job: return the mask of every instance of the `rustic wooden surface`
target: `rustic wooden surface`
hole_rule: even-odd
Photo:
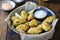
[[[9,12],[4,12],[4,11],[0,10],[0,38],[1,38],[1,40],[6,40],[6,30],[7,30],[7,23],[4,21],[5,19],[8,15]],[[48,7],[49,9],[51,9],[56,15],[59,18],[60,17],[60,13],[58,11],[60,10],[60,3],[52,3],[51,1],[50,3],[42,2],[42,0],[30,0],[30,1],[33,1],[42,6]],[[51,40],[59,40],[60,38],[59,37],[60,37],[59,33],[60,34],[60,31],[59,30],[60,30],[60,27],[59,27],[60,25],[59,24],[60,24],[60,19],[59,22],[57,23],[57,25],[56,25],[56,30],[53,37]],[[13,38],[13,39],[10,40],[13,40],[14,39],[14,40],[17,40]],[[55,39],[55,38],[57,38]],[[29,0],[28,0],[29,1]],[[19,6],[19,5],[18,5]],[[9,39],[8,40],[9,40]]]
[[[8,14],[5,12],[1,10],[0,11],[0,35],[1,39],[0,40],[5,40],[6,38],[6,33],[7,25],[6,27],[7,23],[4,21]]]

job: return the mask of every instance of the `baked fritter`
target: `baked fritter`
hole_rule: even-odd
[[[25,21],[28,17],[28,14],[26,10],[22,10],[20,14],[23,18]]]
[[[34,28],[30,28],[27,32],[27,33],[36,34],[41,33],[42,32],[42,28],[40,27],[32,27]]]
[[[38,25],[38,21],[35,19],[34,19],[29,22],[29,26],[33,27]]]
[[[54,16],[50,16],[48,17],[43,21],[45,22],[46,21],[50,23],[57,17]]]
[[[30,13],[28,17],[28,21],[32,20],[34,17],[33,18],[33,13]]]
[[[45,21],[45,22],[42,23],[42,26],[43,30],[48,31],[52,28],[51,27],[50,23]]]
[[[21,24],[17,26],[16,29],[18,32],[19,30],[28,31],[26,30],[30,27],[29,26],[25,24]]]

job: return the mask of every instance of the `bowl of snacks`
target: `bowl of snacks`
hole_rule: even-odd
[[[13,9],[13,7],[14,9],[16,4],[12,1],[1,1],[1,8],[0,9],[7,11],[9,11]]]
[[[25,3],[25,4],[17,8],[11,12],[5,21],[7,21],[9,28],[11,28],[15,32],[19,34],[20,34],[21,37],[21,40],[47,40],[51,38],[54,32],[55,27],[56,23],[57,23],[58,19],[56,18],[56,15],[49,9],[45,7],[42,6],[38,6],[36,3],[33,2],[27,2],[27,3]],[[28,3],[28,5],[26,5]],[[31,3],[33,3],[32,5]],[[30,7],[31,5],[32,7]],[[29,6],[28,5],[29,5]],[[39,15],[38,15],[39,14]],[[40,15],[41,14],[41,15]],[[42,20],[42,21],[41,21]]]

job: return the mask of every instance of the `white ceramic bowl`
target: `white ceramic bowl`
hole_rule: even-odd
[[[7,11],[12,10],[14,7],[15,9],[16,4],[12,1],[1,1],[1,8],[0,9]],[[10,3],[12,6],[12,8],[7,10],[7,9],[2,8],[2,4],[4,3]]]
[[[28,11],[29,7],[26,9],[26,5],[23,5],[19,7],[14,10],[9,15],[5,21],[7,21],[9,28],[12,29],[15,32],[21,35],[20,36],[21,36],[21,40],[47,40],[50,39],[52,37],[55,30],[55,26],[58,20],[57,19],[53,21],[53,22],[51,26],[53,27],[51,29],[50,31],[44,33],[41,33],[41,34],[34,34],[33,36],[32,34],[26,34],[20,31],[19,33],[15,28],[13,28],[13,26],[11,25],[11,21],[9,20],[10,19],[10,17],[14,15],[14,12],[18,12],[19,11],[20,12],[22,9],[26,9]],[[50,14],[50,15],[55,16],[55,14],[49,9],[48,8],[44,7],[45,9],[47,9]],[[43,7],[43,6],[39,6],[39,7]],[[31,4],[32,5],[32,4]],[[33,7],[33,6],[32,6]]]

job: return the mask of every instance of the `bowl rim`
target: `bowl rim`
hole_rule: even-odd
[[[23,5],[16,8],[16,9],[9,13],[11,14],[18,9],[26,5]],[[52,27],[50,31],[41,34],[37,34],[37,35],[43,35],[43,34],[47,34],[53,30],[54,27]],[[9,28],[12,29],[15,32],[19,34],[21,33],[19,32],[14,29],[8,24]],[[39,7],[43,7],[47,9],[55,16],[54,12],[47,8],[47,7],[44,7],[44,6],[39,6]],[[25,35],[30,35],[30,34],[25,34]],[[24,34],[24,33],[23,33]],[[33,36],[34,36],[34,35]]]

